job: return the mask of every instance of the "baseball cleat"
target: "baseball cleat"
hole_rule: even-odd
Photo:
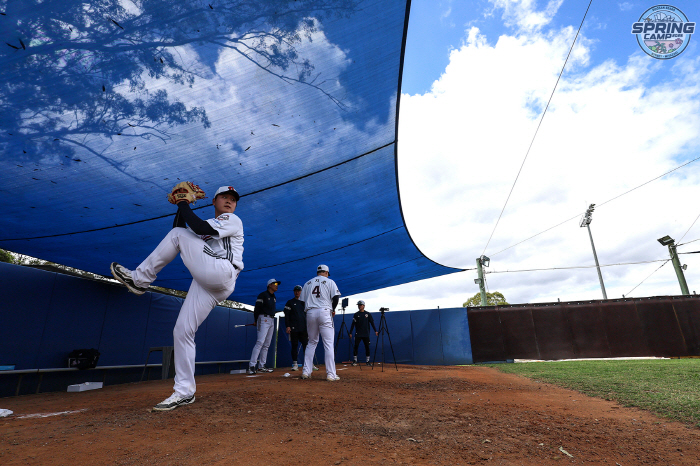
[[[353,361],[351,365],[354,366],[358,366],[358,362],[357,361]]]
[[[302,379],[306,380],[307,379],[311,379],[311,374],[306,374],[302,373],[301,378]]]
[[[312,365],[312,367],[314,371],[318,371],[320,369],[317,367],[318,366]]]
[[[327,380],[330,381],[339,381],[340,379],[340,377],[336,375],[334,376],[329,376],[331,375],[327,376]]]
[[[156,405],[153,409],[153,411],[169,411],[174,409],[180,406],[191,404],[195,401],[195,396],[194,394],[188,397],[183,397],[177,394],[178,393],[174,393],[162,402]]]
[[[367,366],[371,367],[372,365],[368,360],[366,363],[366,367]]]
[[[255,375],[257,372],[254,366],[249,366],[248,370],[246,372],[247,375]]]
[[[263,366],[258,369],[258,372],[269,373],[273,372],[273,369],[269,368],[267,368],[264,366]]]
[[[129,291],[137,295],[143,295],[148,288],[143,288],[135,285],[132,278],[131,273],[132,272],[127,269],[114,261],[110,266],[111,272],[115,278],[117,280],[126,286]]]
[[[298,364],[296,363],[295,362],[292,366],[291,370],[294,371],[298,371]]]

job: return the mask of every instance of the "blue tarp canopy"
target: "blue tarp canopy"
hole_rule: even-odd
[[[214,216],[210,200],[218,186],[233,185],[241,195],[236,214],[243,220],[245,234],[244,268],[231,299],[251,304],[271,277],[282,281],[279,295],[291,297],[291,288],[314,276],[317,264],[326,263],[344,296],[459,271],[428,260],[413,243],[403,221],[397,183],[397,116],[402,63],[410,2],[375,0],[256,1],[252,0],[0,0],[0,193],[5,201],[0,226],[0,248],[105,275],[112,260],[134,269],[171,228],[175,207],[166,201],[166,195],[179,180],[195,181],[210,195],[194,210],[202,219]],[[155,285],[186,290],[192,277],[179,259],[161,272]]]

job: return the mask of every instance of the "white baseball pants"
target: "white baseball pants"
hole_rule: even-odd
[[[268,351],[274,331],[275,323],[275,319],[260,314],[256,323],[257,333],[257,340],[252,352],[249,366],[255,366],[258,362],[258,356],[260,362],[258,367],[263,367],[267,359]]]
[[[313,370],[313,359],[316,348],[319,342],[319,336],[323,339],[323,343],[325,352],[325,362],[327,377],[336,376],[336,371],[334,357],[334,326],[330,309],[315,308],[307,310],[307,328],[309,339],[304,357],[303,374],[309,376]]]
[[[206,244],[199,236],[184,228],[173,228],[155,249],[132,273],[132,278],[137,286],[146,287],[156,279],[156,274],[179,254],[192,275],[193,279],[173,330],[175,367],[174,391],[180,396],[187,397],[195,394],[196,388],[194,375],[196,354],[195,335],[198,328],[212,310],[219,302],[224,300],[233,292],[239,271],[227,260],[215,258],[203,252]]]

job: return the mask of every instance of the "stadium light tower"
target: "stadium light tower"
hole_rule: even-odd
[[[688,288],[687,283],[685,279],[683,270],[687,269],[685,265],[681,266],[676,248],[675,242],[676,241],[667,235],[663,237],[658,239],[657,241],[664,246],[668,247],[670,256],[678,279],[681,290],[683,295],[690,295]]]
[[[603,296],[604,299],[608,299],[607,296],[597,256],[592,236],[590,228],[590,224],[592,221],[592,214],[594,210],[595,204],[591,204],[582,218],[580,222],[580,227],[587,227],[590,239],[596,266],[600,284]]]
[[[488,267],[490,263],[490,258],[484,255],[483,255],[476,259],[478,274],[478,278],[474,280],[476,284],[478,284],[480,289],[481,305],[483,306],[487,306],[487,298],[486,294],[485,287],[484,275],[482,266]]]

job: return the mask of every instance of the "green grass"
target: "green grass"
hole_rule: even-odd
[[[584,394],[615,401],[625,406],[641,408],[667,418],[700,427],[700,359],[655,359],[653,360],[608,360],[540,362],[488,365],[504,372],[520,375],[537,380],[576,390]]]

